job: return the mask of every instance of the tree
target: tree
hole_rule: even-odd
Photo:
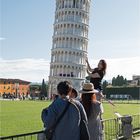
[[[124,80],[123,76],[118,75],[117,80],[117,85],[119,86],[123,86]]]
[[[114,86],[120,86],[120,76],[118,75],[116,79],[116,85]]]
[[[125,85],[129,84],[127,83],[127,79],[125,77],[124,81],[124,85]]]
[[[118,75],[115,79],[115,77],[112,78],[112,85],[115,86],[120,86],[127,85],[127,79],[122,76]]]
[[[45,83],[44,79],[43,79],[41,88],[40,97],[41,100],[45,97],[47,96],[46,84]]]
[[[112,79],[112,86],[115,86],[116,85],[116,81],[115,83],[116,79],[114,76]]]
[[[106,87],[108,86],[108,82],[106,80],[104,81],[102,87],[103,85],[103,94],[106,94]]]

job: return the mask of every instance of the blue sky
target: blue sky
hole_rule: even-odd
[[[48,79],[49,71],[49,65],[51,53],[53,29],[55,6],[55,0],[0,0],[0,22],[0,64],[2,68],[4,72],[0,72],[0,77],[19,78],[26,78],[26,80],[35,81],[40,81],[44,78]],[[107,60],[108,66],[108,74],[106,75],[106,79],[111,79],[111,76],[116,76],[117,74],[121,74],[125,76],[129,79],[131,78],[133,74],[140,74],[140,66],[138,60],[140,61],[140,19],[140,0],[91,0],[90,20],[89,37],[89,41],[88,54],[90,62],[93,66],[97,65],[98,60],[103,58]],[[27,60],[32,68],[24,71],[22,66],[27,64]],[[118,64],[117,69],[113,69],[114,63]],[[126,65],[128,66],[128,70],[122,72]],[[134,67],[129,68],[131,61],[133,66]],[[13,72],[13,68],[17,67],[17,70]],[[37,66],[41,68],[39,69],[33,68]],[[122,62],[121,65],[117,62]],[[113,73],[109,73],[113,70]]]

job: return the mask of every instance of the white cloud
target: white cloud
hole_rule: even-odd
[[[0,36],[0,41],[3,40],[5,40],[7,38],[1,37]]]
[[[48,79],[49,71],[49,61],[48,61],[44,59],[26,59],[10,60],[6,60],[0,59],[0,77],[7,78],[17,78],[26,80],[34,82],[41,82],[44,77],[46,81]]]
[[[49,66],[50,61],[43,59],[25,59],[9,60],[5,60],[0,58],[0,78],[17,78],[30,81],[33,82],[42,82],[42,79],[45,78],[45,80],[48,80],[50,64]],[[107,73],[105,77],[106,80],[111,80],[112,78],[113,77],[119,75],[117,74],[122,75],[128,79],[132,79],[132,75],[137,74],[139,74],[140,76],[140,57],[133,57],[129,58],[105,59],[107,62],[108,67],[107,68]],[[98,63],[99,60],[95,60],[91,59],[89,61],[92,67],[96,67]]]

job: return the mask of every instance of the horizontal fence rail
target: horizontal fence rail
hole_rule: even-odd
[[[103,123],[104,129],[103,127],[104,136],[104,140],[118,140],[123,138],[122,127],[122,125],[121,118],[116,118],[118,119],[106,119],[102,121]],[[12,136],[0,137],[0,140],[40,140],[39,137],[43,132],[44,131],[39,131],[35,132],[29,133],[17,135]],[[132,118],[133,134],[138,133],[140,133],[140,114],[136,115],[131,116]]]
[[[28,133],[16,135],[3,137],[0,137],[0,140],[37,140],[38,139],[38,135],[44,132],[42,131],[38,131],[36,132]]]

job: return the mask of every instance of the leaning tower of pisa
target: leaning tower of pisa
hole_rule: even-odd
[[[53,43],[51,53],[50,73],[49,78],[49,96],[57,92],[56,89],[57,84],[61,81],[62,81],[66,80],[71,82],[74,87],[78,90],[82,87],[81,86],[85,79],[86,70],[85,57],[87,56],[88,38],[89,20],[89,16],[90,0],[56,0],[56,4],[55,19],[54,26]]]

